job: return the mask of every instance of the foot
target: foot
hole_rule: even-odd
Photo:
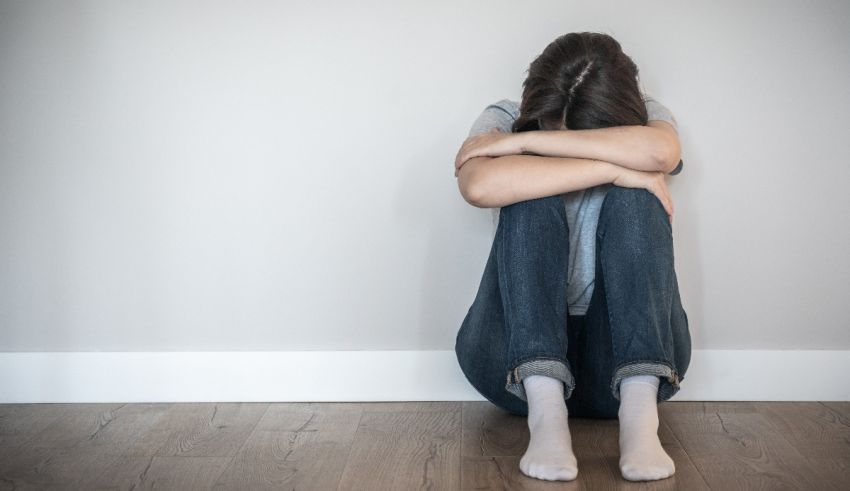
[[[662,447],[657,433],[659,424],[657,405],[658,377],[653,375],[641,375],[623,378],[620,388],[621,400],[619,411],[620,432],[619,441],[621,454],[619,464],[622,475],[626,480],[637,481],[659,480],[672,476],[675,472],[675,463]]]
[[[577,460],[573,452],[571,438],[568,426],[568,412],[564,397],[564,383],[558,379],[541,375],[531,375],[522,380],[527,395],[529,407],[528,424],[530,432],[530,442],[527,450],[520,460],[520,469],[525,475],[539,479],[570,481],[577,477]]]

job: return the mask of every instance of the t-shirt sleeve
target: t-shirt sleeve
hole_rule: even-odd
[[[472,125],[467,138],[488,132],[493,128],[498,128],[503,132],[510,133],[515,118],[511,110],[510,106],[504,103],[506,101],[499,101],[485,107],[481,114],[477,118]]]
[[[668,108],[652,97],[645,94],[644,99],[648,116],[648,120],[661,120],[670,123],[678,133],[678,124],[673,114]],[[683,162],[680,158],[678,165],[668,174],[673,175],[680,173],[683,167]]]

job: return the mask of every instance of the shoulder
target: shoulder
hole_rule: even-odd
[[[678,122],[670,109],[669,109],[656,99],[649,94],[643,93],[643,99],[646,105],[648,120],[653,121],[665,121],[671,125],[676,134],[678,134]],[[678,165],[668,174],[673,175],[679,174],[683,168],[683,162],[680,158]]]
[[[502,111],[513,119],[515,119],[519,116],[520,110],[519,111],[520,105],[517,101],[515,101],[508,99],[502,99],[488,105],[485,110],[489,109],[493,109],[498,111]]]
[[[660,120],[669,123],[678,133],[678,123],[672,111],[650,94],[642,93],[642,97],[646,107],[648,118],[648,120]]]
[[[468,137],[484,133],[493,128],[498,128],[503,132],[510,132],[513,123],[519,115],[519,104],[509,99],[502,99],[487,105],[474,122],[468,134]]]

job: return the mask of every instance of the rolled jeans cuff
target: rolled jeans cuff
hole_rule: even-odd
[[[527,397],[522,380],[526,377],[532,375],[542,375],[551,377],[562,381],[565,385],[564,396],[567,400],[571,395],[575,386],[575,380],[568,367],[563,361],[552,359],[535,359],[521,363],[513,369],[508,371],[505,389],[527,403]]]
[[[660,377],[659,387],[657,397],[657,402],[662,402],[668,400],[680,390],[680,377],[677,370],[666,364],[658,362],[638,362],[621,366],[615,372],[612,378],[611,389],[614,398],[620,401],[620,382],[624,378],[636,375],[655,375]]]

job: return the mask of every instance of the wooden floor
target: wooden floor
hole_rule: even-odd
[[[487,402],[381,403],[59,404],[0,404],[0,489],[276,489],[323,490],[494,489],[615,489],[624,488],[710,490],[850,489],[850,402],[666,402],[659,406],[661,421],[659,432],[662,443],[676,463],[677,473],[671,478],[650,483],[632,483],[622,479],[618,470],[618,421],[571,418],[571,435],[580,466],[576,482],[547,482],[526,477],[518,471],[518,462],[529,441],[525,418],[504,413]]]

